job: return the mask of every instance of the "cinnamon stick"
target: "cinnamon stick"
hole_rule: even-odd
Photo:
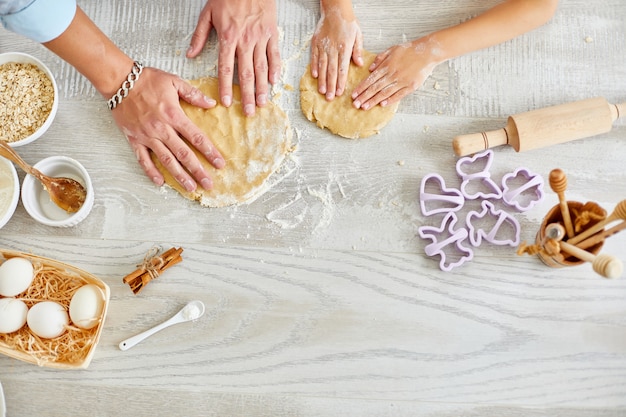
[[[138,265],[138,269],[125,276],[122,281],[129,285],[134,294],[138,294],[151,280],[155,279],[162,274],[165,270],[182,261],[181,253],[184,249],[172,247],[158,256],[158,248],[152,248],[145,257],[143,263]]]

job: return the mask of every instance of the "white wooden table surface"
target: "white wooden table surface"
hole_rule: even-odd
[[[4,31],[0,32],[0,51],[23,51],[42,58],[56,75],[62,95],[57,118],[43,139],[18,149],[29,163],[57,153],[77,158],[91,173],[97,195],[91,215],[74,229],[56,229],[34,223],[20,204],[12,220],[0,232],[0,246],[60,260],[96,274],[112,288],[109,314],[94,358],[88,370],[64,371],[46,369],[0,356],[0,381],[4,387],[9,417],[42,416],[620,416],[626,415],[626,278],[607,280],[596,275],[589,265],[551,269],[532,256],[517,257],[513,248],[481,245],[470,262],[447,273],[438,269],[438,260],[426,256],[416,228],[439,221],[419,213],[419,183],[425,174],[437,173],[458,187],[451,141],[455,135],[502,127],[510,114],[600,95],[613,103],[626,101],[626,2],[563,0],[550,24],[512,41],[440,65],[420,90],[404,100],[392,122],[377,136],[355,142],[335,137],[306,121],[300,111],[298,85],[309,57],[309,41],[320,13],[316,0],[278,0],[283,75],[276,89],[295,131],[299,147],[273,179],[273,188],[249,205],[212,210],[183,199],[170,189],[155,187],[144,175],[100,97],[80,75],[41,46]],[[195,61],[183,57],[203,1],[160,0],[149,2],[80,0],[80,5],[132,57],[190,79],[215,73],[216,55],[214,40]],[[509,147],[496,149],[492,174],[495,179],[522,166],[547,177],[552,168],[561,168],[568,174],[568,200],[595,201],[609,211],[626,196],[626,122],[619,120],[608,134],[520,154]],[[459,22],[496,4],[496,0],[382,1],[355,1],[367,49],[377,53],[392,45]],[[183,260],[136,296],[122,282],[154,245],[184,247]],[[208,313],[199,321],[169,328],[128,351],[119,351],[118,342],[171,316],[190,298],[205,301]],[[530,211],[515,215],[522,225],[521,240],[533,241],[542,217],[558,200],[547,186],[545,200]],[[602,251],[626,261],[626,232],[609,238]]]

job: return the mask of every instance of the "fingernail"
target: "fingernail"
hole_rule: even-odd
[[[326,99],[329,101],[333,100],[334,96],[335,95],[331,92],[328,92],[326,95]]]
[[[153,177],[152,179],[153,183],[154,183],[159,186],[162,186],[164,182],[163,179],[162,179],[158,177]]]
[[[196,184],[191,180],[185,180],[183,183],[183,187],[189,192],[191,192],[195,190],[196,186]]]
[[[255,112],[255,105],[251,104],[247,104],[244,108],[244,114],[249,115],[253,115]]]
[[[221,98],[222,103],[225,107],[229,107],[232,103],[232,100],[230,96],[226,95]]]
[[[361,57],[357,57],[357,62],[359,65],[363,65],[363,58]]]
[[[373,65],[372,63],[369,68],[369,71],[372,71],[375,67],[374,63]]]
[[[205,95],[204,98],[205,102],[209,105],[211,106],[215,106],[217,103],[214,99],[210,98],[209,97]]]
[[[367,110],[369,108],[369,104],[368,103],[364,103],[361,107],[363,110]]]
[[[224,167],[225,165],[225,160],[221,158],[217,158],[213,161],[213,165],[217,168],[220,169]]]
[[[387,100],[383,100],[380,104],[381,107],[383,107],[387,106],[388,103]]]
[[[362,106],[361,105],[360,101],[356,100],[353,103],[354,107],[358,109]]]
[[[258,104],[261,105],[265,105],[267,102],[267,95],[265,94],[260,94],[257,99]]]
[[[212,181],[208,178],[205,178],[201,180],[201,185],[205,190],[209,190],[212,189],[213,183],[212,185]]]
[[[191,46],[189,46],[186,53],[188,55],[192,53],[193,51],[193,47]]]
[[[326,92],[326,87],[324,86],[320,86],[318,90],[320,94],[325,94]]]
[[[336,94],[336,96],[341,96],[343,93],[343,89],[337,89]]]

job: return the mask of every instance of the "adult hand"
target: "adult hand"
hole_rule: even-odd
[[[341,96],[345,90],[350,62],[351,58],[357,66],[363,65],[362,52],[362,33],[350,5],[349,10],[342,10],[337,7],[322,11],[320,20],[311,41],[311,75],[318,80],[318,91],[326,96],[326,100],[333,100],[335,96]]]
[[[152,68],[145,68],[129,94],[112,112],[115,121],[130,143],[140,164],[150,179],[159,186],[163,184],[164,178],[151,159],[149,150],[153,152],[162,164],[187,191],[195,190],[198,183],[207,190],[212,188],[212,181],[191,148],[181,139],[184,138],[202,154],[215,168],[222,168],[226,163],[219,152],[201,130],[186,117],[179,103],[179,99],[203,108],[215,107],[215,100],[207,98],[201,91],[174,75]]]
[[[366,110],[377,105],[386,106],[397,102],[420,87],[432,72],[435,66],[440,62],[432,55],[436,55],[436,49],[428,47],[428,40],[419,39],[412,42],[393,46],[377,56],[369,69],[371,74],[353,90],[352,97],[354,107]]]
[[[212,29],[216,30],[219,44],[218,65],[219,91],[221,103],[228,108],[232,103],[232,88],[235,60],[237,59],[241,98],[244,114],[252,116],[255,112],[255,105],[262,106],[268,102],[269,89],[268,82],[274,84],[278,82],[280,75],[280,57],[278,45],[278,32],[275,0],[208,0],[201,13],[186,56],[192,58],[198,55],[206,42]]]

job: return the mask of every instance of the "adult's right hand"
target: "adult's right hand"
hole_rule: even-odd
[[[164,178],[150,157],[150,150],[154,153],[160,162],[187,191],[195,191],[198,182],[206,190],[212,189],[212,180],[193,151],[181,138],[185,138],[195,148],[216,168],[222,168],[225,164],[224,159],[209,139],[185,114],[180,106],[179,99],[203,108],[215,107],[215,100],[208,98],[198,89],[192,86],[177,76],[154,68],[145,68],[126,98],[112,110],[114,120],[129,142],[141,166],[149,178],[158,185],[163,185]]]

